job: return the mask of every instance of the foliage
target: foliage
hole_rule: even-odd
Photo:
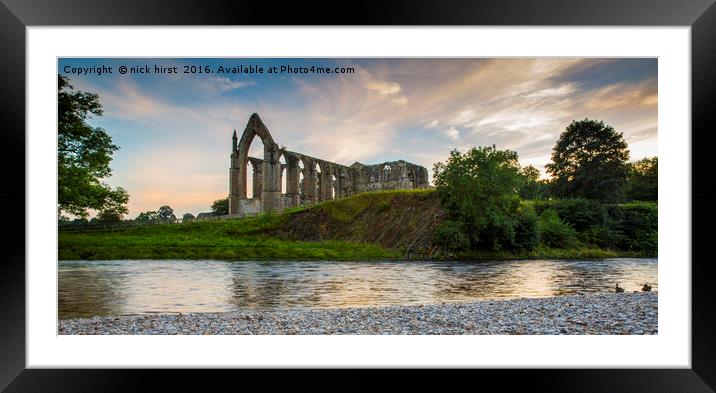
[[[135,221],[143,221],[141,222],[155,221],[159,220],[159,216],[157,212],[155,211],[148,211],[146,212],[141,212],[135,219]]]
[[[98,214],[97,217],[98,220],[105,223],[112,222],[121,222],[122,220],[122,215],[118,214],[116,211],[108,210],[104,210]]]
[[[470,238],[472,246],[485,247],[497,250],[503,247],[509,248],[514,240],[514,230],[512,216],[516,213],[519,203],[518,189],[522,180],[516,152],[508,150],[499,150],[494,146],[474,148],[463,154],[453,149],[446,163],[436,163],[434,167],[434,175],[436,190],[443,206],[452,220],[461,222],[464,226],[464,231]]]
[[[514,238],[512,246],[513,250],[526,251],[531,251],[536,248],[539,244],[540,237],[539,218],[531,206],[522,206],[515,217],[514,234]]]
[[[612,250],[630,251],[643,255],[657,255],[658,221],[658,210],[656,202],[635,202],[624,204],[602,204],[597,201],[575,198],[573,199],[528,202],[538,213],[548,210],[554,210],[560,219],[576,230],[577,239],[585,244]]]
[[[170,206],[166,205],[160,207],[157,213],[158,218],[163,221],[168,221],[172,222],[176,221],[176,217],[173,210]]]
[[[462,223],[454,221],[446,221],[437,227],[433,235],[433,243],[441,248],[451,252],[467,250],[470,246],[470,238],[462,231]]]
[[[632,251],[639,251],[653,255],[656,255],[658,248],[658,208],[656,203],[651,202],[634,202],[625,204],[609,206],[610,215],[615,223],[613,230],[618,233],[616,246],[620,249]]]
[[[536,201],[534,205],[536,210],[540,213],[547,209],[554,209],[562,220],[569,224],[576,230],[580,232],[588,229],[594,226],[601,226],[606,225],[607,219],[607,210],[604,204],[600,203],[599,201],[582,198],[568,198],[548,201]]]
[[[629,200],[648,201],[658,201],[658,158],[656,157],[642,159],[629,165],[629,172],[627,190],[627,197]]]
[[[618,202],[622,200],[628,172],[627,162],[629,157],[629,152],[622,133],[615,131],[613,127],[606,125],[601,121],[585,119],[580,121],[573,121],[560,136],[552,152],[552,163],[547,165],[547,172],[553,177],[552,188],[557,197],[580,197],[600,200],[606,202]]]
[[[72,219],[71,225],[85,225],[89,223],[89,222],[85,217],[81,217],[73,220]]]
[[[568,224],[562,221],[554,209],[548,209],[543,211],[540,217],[540,239],[541,243],[548,247],[555,248],[562,248],[564,249],[576,246],[576,231]]]
[[[211,206],[211,211],[216,215],[228,215],[229,213],[229,203],[228,196],[227,198],[219,199],[214,201]]]
[[[86,218],[90,209],[100,211],[107,210],[103,216],[113,216],[125,214],[118,206],[127,202],[128,194],[122,189],[113,190],[101,180],[111,175],[110,163],[114,152],[119,148],[114,145],[110,136],[102,128],[89,126],[86,121],[91,115],[102,116],[102,107],[96,94],[74,90],[66,77],[58,75],[58,214],[67,213]]]
[[[195,216],[191,213],[185,213],[182,217],[182,221],[185,222],[191,221],[191,220],[195,219]]]
[[[549,184],[545,181],[540,179],[540,171],[532,165],[521,168],[522,181],[518,192],[520,197],[524,199],[543,199],[548,197],[549,189]]]
[[[108,200],[99,212],[97,216],[102,222],[115,222],[122,221],[123,218],[128,212],[127,204],[129,199],[129,194],[121,187],[117,187],[117,189],[113,192],[114,196]]]

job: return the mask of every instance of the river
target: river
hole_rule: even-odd
[[[234,262],[207,260],[191,261],[178,260],[140,261],[59,261],[58,266],[58,306],[60,319],[110,315],[168,313],[213,312],[284,309],[298,307],[318,308],[424,304],[495,299],[548,297],[569,294],[613,291],[616,282],[627,291],[639,291],[644,283],[649,283],[657,290],[657,258],[619,258],[599,260],[532,260],[461,262],[429,261],[368,261],[354,262],[314,261],[244,261]]]

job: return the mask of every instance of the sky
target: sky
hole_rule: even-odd
[[[128,218],[169,204],[177,214],[206,212],[213,201],[228,195],[231,137],[234,129],[240,136],[251,114],[257,112],[277,143],[287,149],[346,165],[356,162],[371,164],[402,159],[428,168],[431,182],[433,163],[445,161],[451,150],[467,151],[471,147],[493,145],[518,152],[521,165],[535,165],[546,178],[545,168],[556,140],[572,120],[599,119],[623,133],[629,147],[631,161],[657,155],[657,59],[544,58],[464,59],[451,58],[267,59],[97,59],[77,58],[58,60],[58,73],[68,77],[75,89],[98,94],[105,113],[87,120],[90,125],[104,128],[120,148],[113,156],[111,177],[104,179],[111,187],[123,186],[130,194]],[[295,67],[353,67],[351,74],[269,73],[267,69],[284,65]],[[219,66],[226,68],[241,66],[263,67],[264,73],[218,73]],[[120,66],[133,67],[149,66],[151,73],[118,73]],[[262,157],[262,143],[257,137],[251,145],[250,156]],[[184,73],[184,66],[208,68],[212,73]],[[76,72],[101,66],[112,67],[112,73]],[[155,67],[177,67],[178,73],[154,73]]]

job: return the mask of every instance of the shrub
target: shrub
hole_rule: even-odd
[[[540,225],[539,229],[540,235],[540,241],[546,246],[554,248],[570,248],[576,246],[576,231],[568,224],[562,221],[555,210],[551,209],[548,209],[543,211],[540,217]]]
[[[470,246],[470,239],[463,231],[462,224],[455,221],[446,221],[437,227],[433,235],[433,244],[434,244],[448,251],[460,251],[468,249]]]
[[[620,223],[609,219],[607,225],[594,226],[589,229],[588,230],[578,234],[580,240],[588,244],[592,244],[605,249],[619,249],[624,240],[624,235],[620,228]]]
[[[554,208],[561,219],[572,226],[578,232],[587,230],[594,226],[602,226],[606,225],[607,219],[607,208],[599,201],[581,198],[572,198],[559,200],[555,203]]]
[[[612,205],[608,208],[610,217],[615,224],[613,228],[621,234],[617,247],[624,250],[646,252],[652,254],[656,254],[658,247],[658,208],[656,203],[652,202],[635,202],[627,204]]]
[[[539,228],[539,219],[534,210],[531,206],[527,206],[521,208],[516,215],[514,221],[514,234],[513,247],[514,249],[530,251],[534,249],[538,246],[540,237]]]

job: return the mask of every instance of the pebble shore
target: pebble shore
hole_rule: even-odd
[[[426,305],[323,309],[295,309],[279,311],[248,311],[236,312],[114,316],[83,319],[59,320],[59,335],[104,335],[109,334],[132,335],[275,335],[374,334],[453,335],[462,334],[497,335],[572,335],[579,334],[602,335],[633,335],[658,334],[657,312],[658,297],[656,292],[637,293],[611,293],[535,298]]]

